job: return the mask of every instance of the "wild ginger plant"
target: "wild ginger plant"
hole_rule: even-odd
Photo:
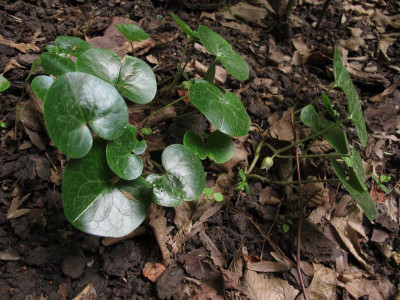
[[[142,177],[143,163],[140,155],[146,151],[146,141],[138,138],[138,128],[128,123],[127,100],[139,104],[147,104],[155,98],[157,91],[157,83],[152,69],[141,59],[127,55],[123,59],[111,50],[93,47],[88,43],[78,38],[64,36],[56,38],[55,45],[48,45],[45,52],[41,54],[41,64],[47,75],[36,76],[31,83],[33,91],[44,103],[44,118],[48,133],[55,146],[71,159],[64,170],[62,188],[62,201],[66,217],[73,226],[85,232],[95,235],[117,237],[130,233],[143,222],[147,215],[151,202],[164,206],[173,207],[184,201],[194,201],[205,189],[205,175],[201,160],[207,157],[219,163],[228,161],[235,154],[235,146],[230,136],[242,136],[247,134],[250,126],[250,119],[239,97],[213,84],[216,63],[220,61],[230,74],[241,81],[248,78],[248,66],[226,40],[203,25],[195,33],[181,19],[178,23],[188,35],[185,51],[191,39],[200,41],[215,58],[204,80],[192,80],[188,82],[190,101],[218,130],[203,138],[190,131],[184,136],[184,145],[178,144],[169,145],[162,153],[161,162],[163,173]],[[122,25],[117,28],[125,35],[133,47],[132,41],[144,40],[148,35],[139,28],[128,25]],[[183,66],[188,57],[184,55],[178,67],[177,73],[169,87],[173,89],[183,73]],[[142,127],[149,118],[167,107],[182,101],[181,97],[148,116],[138,124]],[[219,194],[212,194],[218,200],[222,200]]]

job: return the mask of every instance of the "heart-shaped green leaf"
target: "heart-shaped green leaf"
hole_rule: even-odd
[[[234,77],[239,80],[247,80],[249,75],[249,71],[248,67],[246,63],[240,55],[232,49],[231,45],[222,37],[207,27],[202,25],[200,25],[198,29],[198,33],[201,41],[205,48],[213,55],[220,59],[221,62],[225,69]]]
[[[227,135],[219,131],[215,131],[208,136],[206,144],[204,143],[202,138],[198,135],[191,131],[187,131],[184,137],[184,145],[198,155],[200,159],[204,159],[208,156],[209,158],[213,160],[217,163],[224,163],[229,160],[234,156],[236,149],[235,145],[231,138]]]
[[[93,47],[90,43],[89,43],[76,37],[68,36],[60,36],[56,38],[55,43],[59,54],[69,54],[74,56],[77,57],[87,50]]]
[[[171,16],[181,29],[190,37],[194,40],[199,40],[199,34],[191,29],[185,22],[176,15],[173,13],[171,13]]]
[[[44,106],[44,115],[47,128],[50,136],[57,147],[67,155],[73,158],[79,158],[85,156],[89,151],[92,145],[92,134],[88,126],[92,128],[94,132],[104,139],[111,140],[115,139],[122,135],[128,122],[128,111],[125,102],[116,89],[108,83],[92,75],[79,72],[70,72],[63,75],[54,81],[47,93]]]
[[[137,178],[141,175],[143,168],[143,164],[142,159],[137,155],[143,153],[146,148],[146,140],[138,141],[136,137],[137,128],[129,124],[126,128],[123,134],[118,138],[112,141],[109,141],[107,145],[106,152],[107,161],[111,169],[120,177],[126,180],[132,180]]]
[[[44,101],[46,97],[47,92],[52,84],[53,84],[54,80],[52,77],[44,75],[39,75],[41,76],[37,76],[32,80],[31,85],[31,87],[34,92],[40,100]]]
[[[312,105],[309,105],[302,109],[300,117],[303,123],[307,126],[313,129],[315,133],[325,130],[322,135],[331,145],[339,154],[349,154],[349,147],[347,138],[345,134],[340,125],[330,121],[324,119],[317,113]]]
[[[123,24],[121,25],[115,25],[117,28],[128,40],[137,42],[145,40],[149,38],[149,36],[144,30],[139,27],[132,24]]]
[[[343,63],[342,58],[337,48],[335,48],[334,57],[334,69],[335,85],[341,89],[346,95],[348,99],[348,112],[353,123],[355,127],[360,141],[362,146],[365,147],[367,144],[367,134],[365,122],[359,98],[350,76]]]
[[[126,56],[122,59],[113,51],[106,49],[93,48],[88,50],[80,56],[78,58],[76,65],[78,71],[88,73],[98,77],[114,85],[122,95],[126,96],[131,101],[142,104],[148,103],[153,100],[157,90],[157,83],[152,69],[143,61],[136,57]]]
[[[347,180],[346,176],[345,171],[338,161],[337,163],[336,159],[330,159],[331,163],[336,174],[341,182],[356,202],[358,203],[369,220],[373,220],[377,217],[377,212],[376,207],[367,190],[365,190],[359,185],[359,181],[355,172],[352,168],[349,168],[349,179]]]
[[[6,78],[1,75],[0,76],[0,92],[2,92],[8,89],[10,85],[10,83]]]
[[[251,121],[243,104],[239,98],[233,93],[222,93],[218,88],[211,84],[207,83],[197,83],[191,85],[189,89],[189,94],[191,103],[205,115],[208,119],[219,131],[232,136],[243,136],[247,134],[250,127]]]
[[[77,160],[71,160],[68,164],[63,175],[62,198],[65,213],[68,220],[77,228],[84,232],[100,236],[119,237],[130,233],[141,224],[146,217],[151,203],[151,190],[147,182],[141,177],[133,181],[120,181],[115,184],[112,183],[115,176],[109,168],[107,164],[105,152],[105,142],[99,140],[94,143],[92,148],[88,155],[81,159]]]
[[[74,62],[69,58],[60,56],[54,53],[46,52],[45,52],[40,55],[42,67],[47,74],[55,75],[53,76],[58,77],[65,73],[69,72],[73,72],[76,70]]]
[[[148,176],[146,180],[152,184],[153,188],[153,199],[157,204],[170,207],[179,205],[182,201],[182,200],[189,201],[196,199],[202,192],[205,186],[205,176],[202,164],[198,157],[190,150],[183,145],[175,144],[167,147],[162,154],[162,164],[167,174],[161,175],[152,174]]]

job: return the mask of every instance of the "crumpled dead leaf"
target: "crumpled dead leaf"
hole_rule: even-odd
[[[235,17],[239,19],[250,23],[254,23],[259,25],[262,24],[262,23],[268,12],[267,9],[262,8],[251,5],[245,2],[240,2],[230,7],[230,13]]]
[[[163,258],[164,265],[168,266],[171,261],[171,254],[167,247],[167,243],[169,234],[172,228],[167,228],[167,220],[164,214],[162,209],[158,209],[156,205],[153,202],[150,208],[149,219],[149,223],[153,230],[160,248],[161,253]]]
[[[92,283],[89,283],[77,296],[72,299],[75,300],[93,300],[97,299],[97,294],[95,288],[94,288]]]
[[[384,101],[387,97],[391,96],[396,90],[397,88],[400,84],[400,82],[396,82],[393,84],[382,92],[382,93],[376,95],[370,98],[369,100],[373,102],[380,102]]]
[[[185,69],[186,72],[191,72],[189,71],[195,70],[198,74],[203,76],[206,74],[208,67],[204,65],[197,60],[196,59],[192,59],[187,65]],[[228,75],[226,70],[220,66],[216,66],[215,81],[217,83],[222,85],[226,82],[227,76]]]
[[[273,113],[268,119],[269,125],[268,129],[262,135],[265,136],[284,141],[293,141],[294,139],[292,124],[291,120],[291,116],[294,110],[294,106],[283,112],[281,117],[278,112]]]
[[[326,153],[332,150],[333,149],[329,142],[325,140],[315,140],[311,145],[309,149],[313,153],[319,154]]]
[[[269,60],[270,60],[275,63],[278,64],[285,62],[289,62],[291,61],[291,57],[287,55],[284,55],[277,47],[273,38],[270,38],[269,41],[269,54],[268,56]]]
[[[143,276],[144,276],[148,279],[153,282],[153,283],[157,281],[157,280],[162,274],[166,269],[165,266],[157,262],[146,262],[146,263],[143,270]]]
[[[309,205],[316,206],[323,205],[329,202],[329,189],[324,183],[320,182],[315,182],[317,183],[308,183],[303,185],[302,190],[304,197],[306,197]],[[316,177],[312,177],[310,178],[306,178],[313,180],[313,179],[317,179]]]
[[[336,292],[337,273],[335,271],[320,264],[313,264],[314,270],[314,276],[309,287],[306,290],[309,299],[328,300],[334,299]],[[302,294],[295,300],[304,300],[304,295]]]
[[[205,248],[209,251],[210,251],[211,257],[215,265],[221,268],[223,268],[225,264],[226,260],[226,259],[218,249],[212,241],[206,234],[204,230],[199,233],[199,236]]]
[[[378,54],[379,54],[388,62],[392,61],[391,60],[387,54],[387,52],[388,48],[392,46],[396,41],[397,39],[391,35],[389,34],[383,34],[382,36],[381,34],[378,44]]]
[[[22,193],[22,189],[18,184],[14,184],[14,186],[11,195],[13,198],[10,206],[6,216],[6,219],[12,219],[17,218],[29,212],[32,209],[19,209],[19,208],[23,203],[31,194],[31,193],[27,194],[21,198]]]
[[[306,63],[311,52],[311,49],[308,48],[306,39],[303,35],[299,34],[292,38],[292,42],[296,50],[293,55],[292,58],[292,63],[295,65],[303,65]]]
[[[364,38],[360,37],[363,32],[362,28],[357,28],[349,27],[350,30],[353,36],[346,40],[339,40],[339,44],[344,48],[350,51],[359,51],[360,47],[365,47],[365,42]]]

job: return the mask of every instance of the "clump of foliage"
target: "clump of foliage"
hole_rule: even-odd
[[[47,75],[36,76],[31,83],[33,91],[44,103],[44,118],[49,135],[55,146],[70,158],[63,175],[62,200],[66,217],[77,228],[93,235],[118,237],[128,234],[141,224],[147,215],[151,202],[170,207],[178,205],[183,201],[194,201],[202,192],[209,198],[222,201],[222,195],[205,189],[205,175],[201,160],[208,157],[218,163],[226,162],[235,154],[235,146],[230,136],[242,136],[247,134],[250,126],[250,119],[240,99],[235,95],[214,84],[215,66],[219,60],[231,75],[240,80],[247,80],[249,71],[247,65],[226,40],[205,26],[199,26],[198,32],[192,31],[181,19],[172,15],[187,35],[185,50],[195,41],[200,41],[215,58],[204,79],[191,80],[187,83],[191,104],[212,123],[217,130],[204,138],[190,131],[185,134],[184,145],[174,144],[165,148],[162,154],[160,169],[165,172],[158,174],[151,174],[142,178],[143,164],[140,155],[146,151],[146,140],[139,137],[151,133],[151,128],[139,128],[129,124],[126,100],[142,105],[151,102],[157,94],[157,83],[152,69],[141,59],[127,55],[122,58],[111,50],[92,47],[89,43],[75,37],[63,36],[57,38],[54,45],[48,45],[45,52],[41,54],[41,64]],[[133,42],[143,40],[149,37],[143,30],[133,25],[124,24],[117,27],[130,42],[134,53]],[[184,55],[172,83],[164,91],[175,87],[183,72],[183,61],[189,57]],[[179,99],[167,105],[172,105],[183,99]],[[149,116],[138,125],[144,125]]]
[[[4,92],[6,90],[10,87],[10,83],[6,78],[1,75],[0,76],[0,92]]]
[[[322,95],[321,100],[329,119],[323,117],[321,112],[317,112],[313,104],[308,105],[299,111],[301,121],[316,133],[281,149],[276,149],[264,141],[261,142],[257,148],[256,158],[249,169],[247,176],[257,178],[263,181],[268,181],[268,177],[261,177],[255,174],[250,174],[260,154],[261,149],[266,146],[273,152],[272,156],[263,158],[262,168],[269,169],[273,164],[275,158],[289,158],[285,155],[280,154],[300,144],[305,145],[308,141],[312,141],[321,136],[332,146],[336,153],[317,155],[310,155],[304,154],[300,156],[301,158],[316,157],[316,156],[329,158],[334,171],[343,185],[354,199],[360,206],[368,218],[372,221],[377,215],[376,207],[368,192],[365,182],[365,176],[361,157],[355,146],[350,146],[344,129],[346,121],[351,121],[355,127],[361,146],[365,147],[367,144],[367,135],[365,122],[359,98],[348,72],[343,63],[338,49],[336,47],[333,61],[335,81],[331,89],[337,88],[343,91],[347,99],[347,115],[341,119],[339,114],[334,108],[326,92]],[[288,184],[285,182],[277,182],[280,184]],[[337,159],[341,159],[342,163]]]

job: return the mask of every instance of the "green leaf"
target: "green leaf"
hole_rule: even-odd
[[[55,75],[53,76],[58,77],[65,73],[69,72],[73,72],[76,70],[74,62],[69,58],[65,57],[62,57],[56,54],[48,52],[45,52],[40,55],[42,67],[47,74]]]
[[[130,41],[135,41],[137,42],[145,40],[149,38],[150,37],[144,30],[139,27],[132,24],[123,24],[119,26],[115,25],[120,32]]]
[[[55,53],[57,53],[57,47],[54,45],[46,45],[45,48],[48,52],[53,53],[57,54]]]
[[[377,215],[377,211],[375,205],[368,192],[358,185],[358,179],[357,179],[354,171],[349,167],[349,179],[347,180],[345,172],[343,168],[337,160],[332,158],[330,160],[334,170],[339,179],[353,198],[360,206],[369,220],[375,219]]]
[[[143,164],[142,160],[137,154],[142,154],[145,150],[147,145],[145,140],[139,142],[136,137],[137,128],[132,125],[128,124],[123,134],[118,138],[112,141],[109,141],[106,148],[106,153],[107,161],[111,169],[120,177],[126,180],[132,180],[137,178],[141,175],[143,168]]]
[[[282,227],[283,231],[286,233],[290,230],[290,226],[287,224],[283,224]]]
[[[245,181],[247,180],[245,172],[241,169],[239,170],[239,174],[243,182],[247,182]]]
[[[117,88],[119,92],[130,100],[137,103],[144,104],[148,103],[153,100],[157,90],[157,83],[152,69],[143,61],[136,57],[126,56],[122,59],[114,52],[107,49],[93,48],[88,50],[78,57],[76,65],[78,71],[80,71],[94,75],[112,84]]]
[[[200,159],[205,159],[207,155],[209,158],[213,160],[217,163],[223,163],[231,159],[234,155],[236,151],[235,145],[231,138],[227,135],[219,131],[215,131],[208,136],[206,144],[204,143],[201,137],[195,133],[191,131],[187,131],[184,136],[184,145],[198,155]]]
[[[214,192],[213,191],[211,188],[204,188],[202,193],[207,196],[209,196],[213,195]]]
[[[334,118],[335,121],[338,121],[339,113],[335,110],[334,109],[328,96],[324,93],[323,95],[322,93],[322,102],[331,117]]]
[[[81,159],[77,160],[71,160],[68,164],[63,175],[62,198],[65,213],[67,218],[76,228],[87,233],[101,236],[118,237],[128,234],[140,225],[146,217],[151,203],[151,191],[147,183],[144,178],[140,177],[134,181],[120,181],[113,186],[112,180],[115,176],[109,168],[107,164],[105,153],[105,141],[97,140],[88,155]]]
[[[198,83],[190,85],[189,94],[191,103],[204,114],[207,118],[219,131],[232,136],[243,136],[247,134],[250,127],[251,121],[243,104],[239,98],[234,94],[229,92],[224,94],[218,88],[211,84],[207,83]]]
[[[8,89],[10,85],[10,83],[6,78],[1,75],[0,76],[0,92],[2,92]]]
[[[214,192],[213,197],[216,202],[222,202],[223,200],[223,195],[220,193],[215,193]]]
[[[167,147],[162,154],[162,164],[167,174],[163,175],[152,174],[148,176],[146,180],[152,184],[153,188],[153,199],[157,204],[170,207],[178,205],[183,201],[181,200],[190,201],[196,199],[202,192],[205,186],[205,176],[202,164],[198,157],[190,150],[183,145],[175,144]]]
[[[92,134],[89,125],[97,135],[105,139],[110,140],[115,139],[122,135],[128,122],[128,111],[125,102],[116,89],[108,83],[92,75],[79,72],[70,72],[63,75],[54,81],[47,93],[44,106],[44,115],[47,129],[51,138],[57,147],[67,155],[73,158],[79,158],[85,156],[89,151],[92,145]]]
[[[353,151],[350,157],[348,158],[351,160],[346,159],[345,161],[348,166],[349,167],[353,170],[356,178],[360,187],[364,190],[368,190],[365,184],[365,174],[362,162],[362,159],[359,152],[355,149],[353,149]]]
[[[65,54],[69,54],[74,56],[77,57],[89,49],[93,46],[89,43],[76,37],[68,36],[60,36],[56,38],[55,42],[57,49],[58,53]]]
[[[176,15],[173,13],[171,13],[171,16],[181,29],[190,37],[194,40],[199,40],[199,34],[191,29],[190,28],[187,24]]]
[[[39,99],[43,101],[45,100],[47,92],[52,84],[53,84],[54,80],[52,77],[44,75],[39,75],[41,76],[37,76],[32,80],[31,85],[31,87],[34,92]]]
[[[331,145],[339,154],[348,154],[349,150],[348,141],[346,136],[340,125],[330,121],[324,119],[317,113],[312,105],[309,105],[302,109],[300,117],[303,123],[307,126],[313,129],[316,133],[331,127],[331,128],[322,133],[322,135]]]
[[[385,183],[389,182],[391,180],[391,176],[389,175],[382,174],[380,177],[380,182]]]
[[[231,45],[222,37],[218,34],[211,30],[206,26],[200,25],[198,29],[200,40],[206,49],[213,55],[220,59],[221,62],[225,69],[234,77],[239,80],[247,80],[249,75],[249,70],[247,64],[239,54],[233,50]]]
[[[348,99],[348,112],[353,123],[355,127],[360,141],[362,146],[366,148],[367,142],[367,135],[365,122],[359,98],[350,76],[343,63],[342,58],[337,48],[335,48],[334,57],[334,68],[335,86],[341,88],[346,95]]]

